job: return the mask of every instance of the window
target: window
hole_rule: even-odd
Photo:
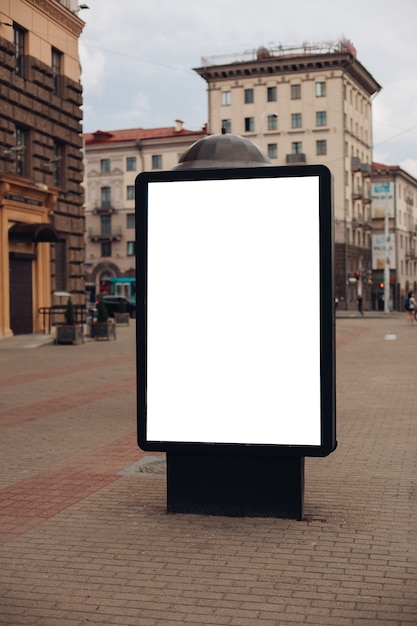
[[[316,143],[316,154],[319,155],[326,155],[327,153],[327,141],[325,140],[317,140]]]
[[[291,87],[291,98],[292,100],[301,98],[301,85],[299,84],[292,84]]]
[[[227,106],[231,105],[231,92],[229,91],[223,91],[221,94],[221,105],[223,106]]]
[[[316,97],[324,97],[326,94],[326,83],[324,82],[317,82],[316,85]]]
[[[135,228],[135,213],[128,213],[126,216],[127,219],[126,224],[126,228]]]
[[[277,90],[276,86],[272,86],[274,87],[268,87],[267,90],[267,101],[269,102],[273,102],[277,101]]]
[[[101,208],[111,208],[111,188],[109,187],[102,187],[100,191],[101,191]]]
[[[295,113],[291,115],[291,126],[293,129],[296,128],[301,128],[302,126],[302,117],[301,113]]]
[[[253,132],[254,130],[254,119],[253,117],[249,117],[244,119],[244,127],[246,132]]]
[[[103,242],[101,242],[101,256],[104,257],[111,257],[112,255],[112,246],[111,242],[107,241]]]
[[[128,241],[127,244],[127,256],[134,256],[135,254],[135,241]]]
[[[100,219],[100,228],[101,226],[100,234],[103,236],[110,236],[111,234],[111,215],[102,215]]]
[[[249,104],[254,102],[254,91],[251,87],[250,89],[245,89],[244,92],[244,102],[245,104]]]
[[[135,198],[135,186],[133,185],[128,185],[127,188],[127,200],[134,200]]]
[[[28,142],[28,131],[20,127],[16,127],[15,132],[15,140],[16,170],[16,175],[23,176],[27,175],[27,170],[25,152]]]
[[[302,142],[298,142],[292,142],[292,154],[302,154]]]
[[[100,172],[102,173],[106,173],[110,172],[110,159],[106,158],[107,159],[101,159],[100,162]]]
[[[63,167],[64,145],[60,142],[56,141],[54,144],[54,156],[51,164],[54,170],[54,185],[58,187],[63,187],[63,179],[62,175]]]
[[[16,61],[15,71],[18,76],[24,76],[24,69],[25,39],[26,31],[18,26],[14,24],[14,35],[15,57],[15,63]]]
[[[158,169],[162,169],[162,155],[152,155],[152,168],[153,170]]]
[[[272,143],[267,145],[267,153],[269,158],[277,158],[278,156],[278,150],[277,145],[276,143]]]
[[[55,246],[55,289],[58,291],[66,291],[66,259],[66,245],[65,241],[56,241]]]
[[[226,133],[230,133],[232,132],[231,119],[223,119],[222,122],[222,131]]]
[[[316,114],[316,126],[326,126],[327,124],[327,112],[325,111],[317,111]]]
[[[275,114],[271,114],[273,115],[268,115],[267,122],[267,129],[270,131],[277,130],[278,124],[278,116]]]
[[[60,81],[61,71],[62,53],[52,47],[52,64],[53,86],[53,91],[55,95],[60,96]]]
[[[126,170],[129,171],[136,171],[137,167],[137,164],[136,157],[127,157],[126,160]]]

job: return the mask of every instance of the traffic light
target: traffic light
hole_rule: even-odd
[[[359,280],[360,276],[360,272],[358,271],[356,271],[355,274],[355,279],[358,280]]]
[[[379,285],[380,289],[384,289],[384,282],[380,282]]]

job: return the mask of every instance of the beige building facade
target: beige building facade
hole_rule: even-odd
[[[247,137],[264,149],[274,165],[324,164],[333,173],[334,189],[335,243],[335,271],[336,295],[343,306],[347,308],[354,306],[357,296],[356,284],[349,280],[360,269],[368,270],[371,266],[371,174],[372,152],[372,100],[381,87],[359,61],[354,47],[349,41],[341,41],[331,45],[293,47],[263,48],[231,58],[217,58],[203,59],[202,66],[195,70],[207,83],[208,103],[208,133],[229,132]],[[306,259],[306,275],[294,278],[294,290],[302,290],[303,280],[308,280],[308,259]],[[370,307],[372,296],[371,285],[365,285],[363,294],[365,305]]]
[[[150,129],[133,129],[109,131],[98,131],[84,135],[85,197],[85,211],[86,229],[85,240],[86,250],[85,273],[86,286],[93,298],[97,293],[111,290],[110,279],[119,277],[131,278],[135,277],[135,179],[140,172],[147,171],[170,170],[177,164],[180,157],[195,141],[206,135],[206,128],[199,131],[191,131],[184,128],[182,121],[177,120],[174,127]]]
[[[417,180],[397,165],[391,166],[373,162],[372,172],[372,276],[374,308],[383,310],[383,300],[385,296],[385,279],[389,280],[389,288],[390,308],[400,310],[404,309],[404,302],[409,291],[417,292]],[[370,276],[361,276],[361,280],[369,280]]]
[[[0,126],[0,339],[15,334],[28,334],[42,331],[43,319],[40,309],[61,303],[54,292],[64,290],[73,293],[75,304],[85,301],[83,274],[84,249],[83,240],[84,229],[82,180],[81,103],[82,94],[78,50],[78,40],[84,24],[78,17],[78,3],[73,0],[2,0],[0,4],[0,72],[2,84]]]
[[[380,309],[384,288],[380,254],[385,224],[381,217],[381,202],[386,202],[386,193],[391,197],[389,227],[395,250],[390,263],[390,307],[401,310],[406,291],[417,288],[416,201],[417,181],[397,166],[372,164],[372,101],[381,87],[358,60],[356,50],[349,41],[341,41],[331,45],[262,49],[230,58],[205,59],[196,71],[207,83],[208,105],[208,126],[197,132],[185,130],[180,120],[171,128],[100,131],[84,135],[86,210],[86,282],[93,293],[107,288],[109,279],[116,277],[135,277],[134,184],[138,172],[173,168],[182,154],[199,138],[224,131],[246,137],[261,147],[275,166],[324,164],[332,171],[334,188],[335,245],[335,293],[341,308],[356,308],[358,295],[362,297],[365,309]],[[304,276],[293,276],[294,291],[302,291],[303,281],[308,280],[308,259]],[[290,234],[296,243],[297,216],[294,216],[294,233]],[[295,244],[293,253],[302,254]]]

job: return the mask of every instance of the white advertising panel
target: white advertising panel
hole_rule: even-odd
[[[139,230],[146,227],[146,238],[138,234],[139,259],[138,288],[138,346],[146,352],[143,361],[139,355],[138,370],[144,380],[143,404],[139,398],[140,444],[155,449],[167,449],[163,444],[188,444],[315,448],[323,447],[323,368],[322,355],[323,265],[320,250],[320,176],[266,176],[241,178],[182,180],[180,172],[170,180],[139,176]],[[140,282],[147,284],[143,291],[144,312],[140,314]],[[333,383],[329,375],[330,391]]]
[[[391,270],[396,269],[396,256],[395,239],[393,235],[388,235],[388,242],[385,234],[374,234],[372,237],[372,270],[384,270],[385,266],[385,259],[388,259],[388,264]]]
[[[372,183],[372,218],[376,219],[379,218],[385,218],[386,210],[388,213],[388,217],[395,218],[394,207],[394,188],[393,183],[386,181],[384,182]]]

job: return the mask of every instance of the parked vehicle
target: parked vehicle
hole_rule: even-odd
[[[92,322],[96,320],[97,318],[97,306],[95,302],[87,302],[87,322]]]
[[[136,318],[136,303],[130,299],[123,296],[111,295],[103,295],[102,298],[107,310],[110,317],[114,317],[114,314],[121,311],[121,307],[124,305],[125,311],[128,312],[131,318]]]

